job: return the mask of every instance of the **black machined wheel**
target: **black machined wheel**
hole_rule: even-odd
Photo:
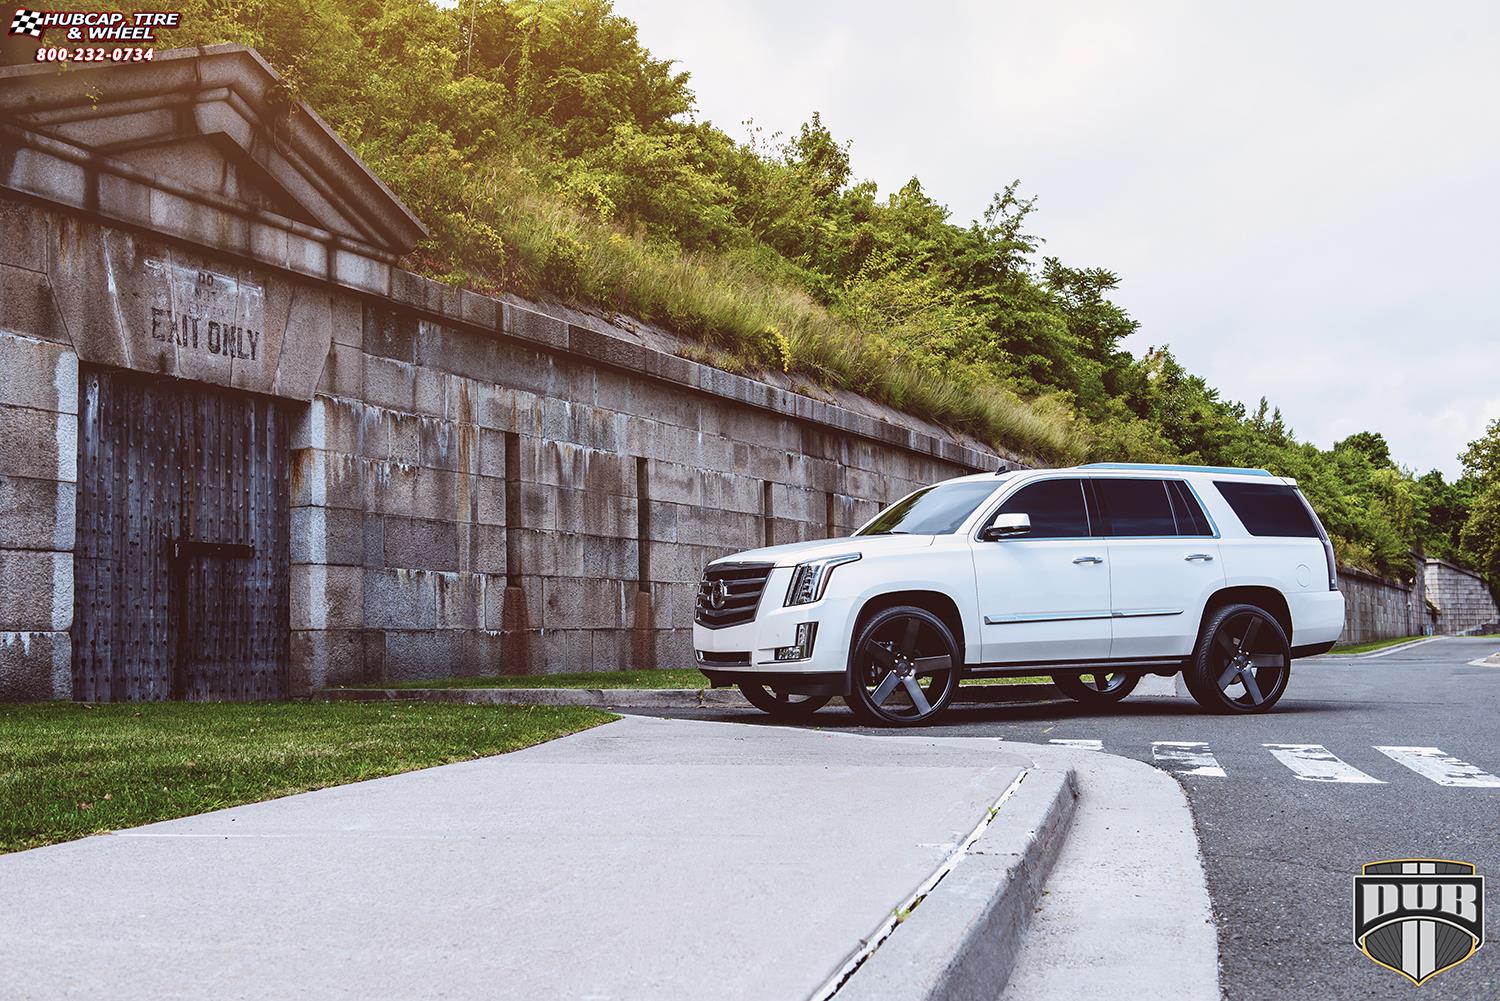
[[[1284,630],[1274,617],[1257,606],[1238,604],[1218,609],[1206,622],[1195,653],[1183,674],[1190,693],[1199,704],[1210,711],[1237,714],[1266,712],[1280,699],[1289,681],[1291,657],[1289,644]]]
[[[748,682],[740,682],[738,686],[742,694],[754,707],[779,719],[798,720],[810,717],[830,701],[830,697],[805,695],[777,690],[769,686]]]
[[[851,654],[851,694],[845,698],[852,709],[863,721],[885,725],[910,726],[928,723],[947,707],[958,687],[962,656],[952,632],[935,614],[913,606],[900,606],[880,611],[866,621],[856,635]]]
[[[1052,675],[1055,684],[1061,692],[1069,698],[1084,704],[1096,705],[1117,703],[1133,692],[1140,680],[1139,675],[1106,671]]]

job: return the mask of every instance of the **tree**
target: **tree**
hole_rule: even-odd
[[[1459,456],[1465,475],[1472,478],[1482,485],[1487,485],[1500,478],[1500,417],[1489,423],[1483,436],[1470,443],[1464,452]]]
[[[1393,464],[1388,443],[1381,433],[1365,431],[1354,434],[1335,444],[1335,449],[1351,449],[1365,455],[1374,466],[1385,466]]]
[[[1484,574],[1492,585],[1500,579],[1500,482],[1493,482],[1483,488],[1474,501],[1460,536],[1460,553],[1464,560]]]
[[[1460,457],[1466,476],[1474,482],[1475,494],[1459,537],[1459,552],[1463,558],[1484,573],[1492,584],[1500,584],[1500,418],[1489,423],[1483,436],[1471,443]]]

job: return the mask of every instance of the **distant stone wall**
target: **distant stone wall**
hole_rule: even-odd
[[[1357,644],[1375,640],[1432,633],[1433,629],[1427,609],[1422,579],[1420,573],[1412,585],[1381,577],[1351,567],[1341,567],[1338,572],[1340,588],[1345,598],[1346,612],[1345,629],[1339,640],[1341,644]]]
[[[1488,631],[1500,626],[1500,613],[1493,594],[1483,578],[1473,572],[1439,559],[1427,559],[1422,569],[1429,599],[1438,610],[1437,625],[1440,632],[1452,634],[1477,631]]]

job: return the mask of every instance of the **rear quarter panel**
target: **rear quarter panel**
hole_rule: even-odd
[[[1210,482],[1198,485],[1200,495],[1221,531],[1219,549],[1225,575],[1224,587],[1261,586],[1277,589],[1285,596],[1292,616],[1293,634],[1289,639],[1293,646],[1335,640],[1343,629],[1343,597],[1328,587],[1326,558],[1321,539],[1314,537],[1249,536],[1228,504]]]

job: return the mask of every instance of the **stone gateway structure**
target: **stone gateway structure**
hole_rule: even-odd
[[[1427,596],[1434,612],[1437,631],[1448,633],[1487,633],[1500,631],[1500,612],[1493,593],[1481,576],[1471,571],[1440,559],[1427,558],[1422,567]]]
[[[460,292],[401,270],[395,262],[423,236],[422,225],[253,51],[234,46],[159,52],[153,64],[0,68],[0,653],[0,699],[280,698],[339,683],[461,675],[690,665],[692,597],[704,563],[726,551],[845,532],[914,485],[1015,460],[854,396],[823,400],[690,362],[667,332],[618,326],[574,311]]]

